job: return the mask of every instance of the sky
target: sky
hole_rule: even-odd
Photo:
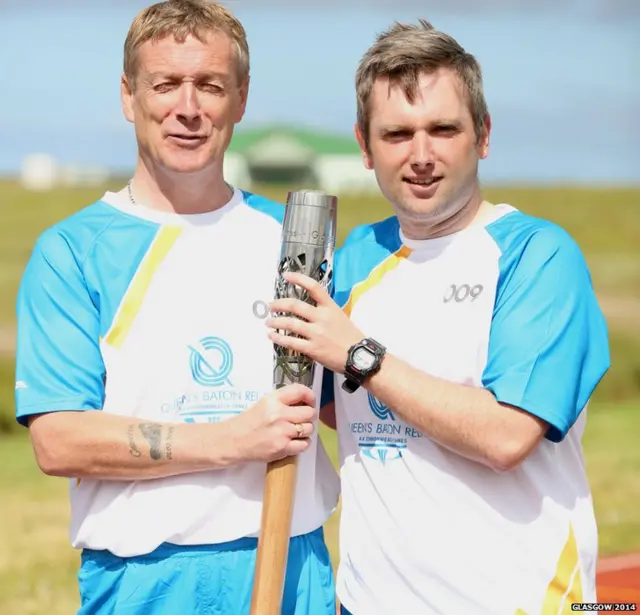
[[[453,36],[481,62],[493,127],[490,157],[481,164],[481,175],[488,181],[640,184],[640,1],[631,0],[327,0],[323,3],[298,0],[227,0],[245,26],[250,44],[252,82],[247,113],[239,129],[279,122],[351,135],[355,116],[354,75],[359,59],[378,33],[395,21],[414,21],[421,16]],[[25,155],[35,152],[51,153],[62,162],[108,166],[117,171],[131,169],[136,152],[132,127],[122,117],[119,94],[123,42],[132,18],[147,3],[136,0],[112,0],[108,3],[82,0],[0,0],[0,69],[0,174],[17,172]]]

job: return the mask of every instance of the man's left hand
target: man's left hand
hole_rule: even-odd
[[[271,313],[282,313],[286,314],[267,319],[266,325],[274,330],[269,333],[269,337],[274,343],[306,355],[323,366],[337,373],[343,373],[349,348],[365,337],[317,281],[303,274],[288,272],[283,274],[286,280],[306,290],[310,298],[316,302],[315,306],[300,300],[292,298],[277,299],[269,305]],[[299,337],[281,334],[277,331],[292,333]]]

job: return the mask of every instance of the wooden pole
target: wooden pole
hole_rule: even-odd
[[[291,456],[278,461],[268,463],[266,475],[261,526],[258,542],[250,615],[281,615],[281,609],[289,547],[290,533],[297,473],[297,456]]]

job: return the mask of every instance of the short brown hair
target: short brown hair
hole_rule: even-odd
[[[240,84],[245,82],[249,75],[250,63],[249,51],[245,29],[237,18],[226,8],[220,4],[203,0],[167,0],[152,5],[142,10],[133,20],[124,44],[124,74],[133,86],[137,70],[137,54],[140,46],[149,41],[157,41],[171,35],[179,42],[183,42],[190,35],[203,42],[207,34],[214,31],[226,34],[235,44],[237,71]]]
[[[391,86],[400,85],[409,102],[413,103],[417,92],[419,75],[425,73],[432,73],[441,68],[449,68],[457,74],[465,88],[469,107],[473,120],[476,135],[479,139],[483,133],[488,114],[487,106],[484,95],[481,68],[474,56],[466,52],[460,44],[451,36],[435,29],[428,21],[421,19],[417,25],[396,23],[389,29],[378,36],[361,60],[356,74],[357,122],[368,150],[369,143],[370,108],[369,103],[374,83],[379,77],[388,78]]]

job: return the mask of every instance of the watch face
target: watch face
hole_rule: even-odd
[[[371,368],[374,364],[376,359],[375,355],[365,348],[359,348],[354,351],[353,358],[353,363],[356,368],[360,371],[365,371]]]

